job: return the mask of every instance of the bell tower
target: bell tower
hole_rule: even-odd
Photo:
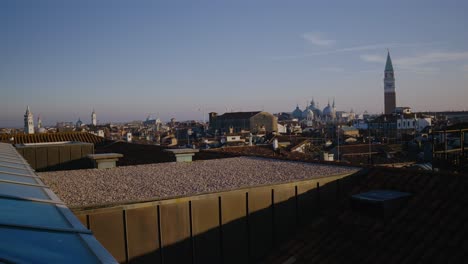
[[[34,126],[33,115],[28,105],[24,116],[24,133],[27,134],[34,134]]]
[[[396,102],[395,83],[394,72],[392,62],[390,56],[389,51],[388,51],[385,69],[384,74],[384,104],[385,114],[390,114],[394,112],[396,107]]]
[[[97,124],[97,116],[94,109],[93,110],[91,116],[91,124],[94,126],[98,125]]]

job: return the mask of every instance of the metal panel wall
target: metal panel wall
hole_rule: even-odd
[[[296,186],[290,185],[286,185],[282,186],[274,187],[274,231],[275,229],[274,238],[274,244],[277,245],[281,243],[288,238],[290,234],[294,232],[297,221],[297,205],[298,207],[296,196]]]
[[[70,161],[71,159],[70,147],[62,146],[60,147],[59,148],[59,160],[61,164],[65,163]]]
[[[125,263],[127,260],[127,256],[125,238],[125,228],[123,215],[123,211],[121,210],[119,211],[98,213],[89,215],[89,225],[90,229],[94,234],[96,238],[112,255],[115,259],[121,263]]]
[[[78,145],[71,145],[70,148],[70,159],[72,160],[76,160],[81,158],[82,156],[83,158],[82,151],[82,147]],[[89,154],[93,154],[91,153],[86,153]]]
[[[160,214],[161,228],[162,246],[163,260],[165,264],[173,263],[176,264],[191,263],[192,259],[192,247],[190,239],[190,222],[188,202],[175,202],[177,203],[163,204],[160,205]]]
[[[319,183],[318,179],[301,184],[297,184],[298,202],[298,212],[297,212],[299,220],[298,222],[301,224],[305,223],[306,221],[319,213],[318,209],[319,201],[319,195],[317,185]]]
[[[23,149],[23,152],[22,150],[21,154],[28,162],[32,168],[35,168],[36,166],[36,154],[34,150],[30,149]]]
[[[39,148],[35,148],[36,156],[36,167],[34,169],[38,170],[39,169],[47,168],[48,166],[48,162],[47,149],[42,147],[37,147]]]
[[[221,244],[220,223],[220,209],[219,211],[220,203],[218,197],[211,197],[201,200],[194,200],[191,202],[192,222],[192,231],[194,247],[194,263],[221,263]]]
[[[356,180],[347,178],[338,184],[336,180],[345,176],[334,176],[325,178],[259,187],[188,197],[120,206],[112,208],[99,208],[77,212],[79,220],[86,225],[88,217],[90,229],[94,232],[97,239],[121,262],[142,263],[244,263],[258,261],[295,232],[297,223],[306,222],[321,213],[320,204],[333,202],[352,186]]]
[[[77,163],[76,161],[81,160],[86,157],[87,154],[94,154],[94,148],[93,144],[87,143],[74,143],[72,144],[65,144],[37,146],[23,146],[17,147],[17,151],[26,159],[33,169],[39,170],[58,169],[74,169],[85,168],[89,164],[86,162]]]
[[[87,215],[78,215],[76,216],[78,219],[83,225],[84,226],[89,229],[89,227],[87,221]]]
[[[229,192],[221,194],[222,222],[222,252],[224,263],[248,263],[248,244],[247,233],[246,210],[246,191],[239,190],[234,192]]]
[[[263,188],[257,188],[249,190],[248,201],[248,224],[249,229],[248,229],[250,241],[249,243],[250,247],[250,259],[257,260],[266,254],[273,246],[273,221],[272,198],[272,190],[269,186]]]
[[[157,206],[149,206],[151,207],[135,208],[126,210],[127,237],[128,257],[130,262],[141,263],[160,263],[160,248],[158,236],[159,236],[159,231],[157,219]]]
[[[47,166],[50,167],[56,166],[60,162],[59,155],[59,147],[47,147]]]

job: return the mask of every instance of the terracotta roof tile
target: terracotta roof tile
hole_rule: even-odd
[[[388,218],[381,218],[369,216],[353,210],[348,202],[349,197],[344,197],[338,204],[337,208],[331,208],[323,215],[321,219],[300,228],[295,238],[276,252],[267,258],[272,263],[278,263],[275,256],[292,254],[298,261],[294,263],[415,263],[419,262],[446,263],[465,263],[468,256],[464,253],[468,252],[468,227],[466,223],[468,219],[468,213],[465,208],[468,200],[466,189],[468,182],[468,176],[464,175],[436,174],[404,170],[386,169],[374,169],[352,188],[353,194],[381,188],[411,192],[412,196],[404,206],[393,215]]]
[[[98,144],[98,143],[102,143],[106,140],[104,138],[85,132],[60,132],[56,133],[31,134],[16,134],[12,135],[6,134],[0,134],[0,142],[16,144],[31,143],[43,143],[52,142],[75,141]],[[13,141],[10,141],[10,137],[14,139]]]

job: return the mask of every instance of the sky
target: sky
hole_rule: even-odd
[[[2,0],[0,6],[0,127],[22,127],[25,108],[29,105],[36,118],[40,114],[44,124],[52,125],[59,121],[77,121],[79,117],[85,123],[91,123],[91,113],[94,107],[100,123],[146,119],[149,114],[167,121],[173,116],[178,120],[203,119],[203,113],[213,112],[265,110],[272,113],[293,111],[297,104],[302,108],[313,98],[322,107],[335,98],[337,110],[378,113],[383,112],[383,73],[388,48],[395,68],[397,106],[410,106],[416,111],[468,110],[468,36],[466,32],[468,1],[277,1],[273,0],[199,1],[140,1],[96,1]]]

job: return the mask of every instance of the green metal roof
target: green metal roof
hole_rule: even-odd
[[[385,69],[385,71],[392,71],[393,73],[393,67],[389,52],[388,52],[386,64]]]

